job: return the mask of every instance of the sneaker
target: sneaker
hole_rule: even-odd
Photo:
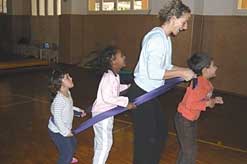
[[[71,163],[71,164],[79,162],[78,161],[78,159],[74,157],[73,156]]]

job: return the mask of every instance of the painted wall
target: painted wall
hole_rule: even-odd
[[[203,0],[184,0],[183,2],[189,6],[190,6],[192,13],[192,14],[197,15],[201,15],[203,14],[204,2]]]
[[[8,11],[8,15],[29,15],[30,12],[29,12],[31,8],[30,7],[31,5],[29,1],[25,0],[9,0],[7,1]]]
[[[237,0],[204,0],[204,6],[203,15],[234,15],[234,12],[237,10],[235,9],[237,6]]]
[[[59,17],[57,16],[41,16],[43,17],[32,16],[30,20],[31,34],[31,38],[30,36],[31,43],[34,42],[32,43],[40,44],[40,45],[45,42],[59,44]]]
[[[204,17],[202,37],[203,38],[201,48],[202,46],[202,51],[207,52],[214,58],[216,64],[219,68],[217,72],[217,78],[214,79],[215,86],[219,89],[224,90],[231,92],[247,95],[247,85],[246,87],[247,78],[245,75],[247,71],[247,50],[246,41],[247,31],[247,18],[242,16],[206,16]]]

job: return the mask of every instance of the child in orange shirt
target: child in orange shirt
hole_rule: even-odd
[[[177,161],[177,164],[195,164],[196,157],[197,151],[197,141],[196,143],[197,135],[197,121],[199,118],[201,111],[205,111],[207,107],[212,108],[217,104],[223,104],[223,100],[222,97],[212,97],[213,90],[213,86],[209,80],[210,79],[216,76],[217,66],[214,65],[214,61],[206,54],[201,53],[197,53],[193,55],[188,61],[188,65],[190,69],[194,71],[195,74],[197,74],[197,78],[192,80],[190,85],[187,89],[185,94],[182,100],[178,106],[178,111],[175,116],[175,125],[177,133],[179,144],[179,153]]]

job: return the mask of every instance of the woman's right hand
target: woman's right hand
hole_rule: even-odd
[[[185,81],[187,81],[191,80],[191,79],[196,77],[196,75],[191,69],[187,68],[185,68],[183,72],[182,79],[183,77]]]

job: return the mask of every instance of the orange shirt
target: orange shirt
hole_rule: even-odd
[[[206,109],[206,103],[208,99],[212,96],[213,88],[213,87],[210,81],[201,76],[199,76],[197,86],[193,89],[192,90],[192,85],[188,86],[186,92],[181,102],[179,103],[178,108],[178,112],[179,112],[187,119],[193,121],[198,119],[201,111],[205,111]]]

